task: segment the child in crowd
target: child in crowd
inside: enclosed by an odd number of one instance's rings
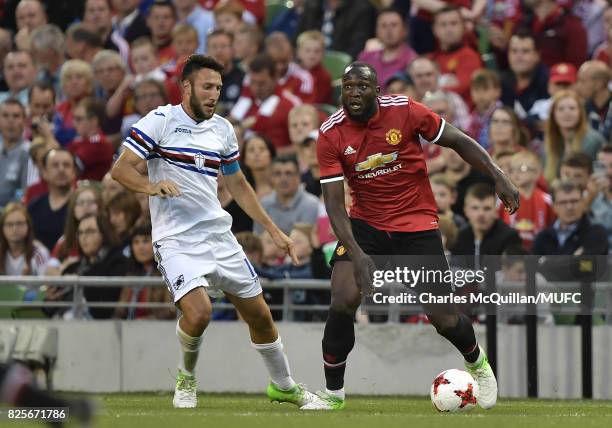
[[[316,85],[314,104],[333,104],[332,95],[332,86],[331,77],[328,71],[323,67],[322,63],[325,51],[325,43],[323,34],[319,31],[315,30],[309,30],[300,34],[297,39],[297,58],[301,66],[305,69],[310,72]]]
[[[472,100],[474,104],[474,108],[471,114],[468,134],[478,142],[484,148],[488,150],[489,146],[488,135],[491,118],[495,109],[501,105],[501,85],[499,76],[495,71],[484,69],[479,69],[472,76],[470,90]]]

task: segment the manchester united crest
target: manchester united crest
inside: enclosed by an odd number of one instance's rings
[[[336,251],[336,253],[339,257],[340,256],[344,255],[346,251],[344,247],[345,246],[339,246]]]
[[[400,143],[402,138],[402,134],[400,130],[396,129],[392,128],[394,129],[391,129],[385,134],[386,140],[390,145],[396,145]]]

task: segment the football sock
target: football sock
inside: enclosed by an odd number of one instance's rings
[[[331,390],[326,388],[326,393],[334,396],[339,398],[343,400],[345,399],[345,392],[344,388],[342,388],[338,390]]]
[[[348,355],[353,348],[355,343],[354,326],[354,316],[338,312],[330,309],[326,323],[322,345],[324,369],[326,380],[326,386],[329,391],[336,391],[343,390],[346,362]]]
[[[480,354],[480,350],[471,321],[465,314],[459,314],[456,326],[452,328],[438,331],[439,333],[452,343],[462,354],[468,363],[475,363]]]
[[[476,367],[480,366],[485,356],[484,352],[479,352],[479,354],[477,358],[474,362],[468,362],[466,361],[467,366],[472,367]]]
[[[193,375],[194,373],[199,353],[199,349],[202,341],[202,337],[192,337],[186,334],[181,328],[179,322],[177,322],[176,331],[180,345],[181,345],[182,357],[179,363],[179,369],[185,372],[189,375]]]
[[[270,375],[272,381],[279,389],[286,391],[291,390],[296,384],[292,378],[290,372],[289,364],[286,356],[283,350],[283,346],[280,335],[275,342],[264,344],[260,344],[252,343],[252,346],[259,352],[262,357]]]

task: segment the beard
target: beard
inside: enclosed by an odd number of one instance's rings
[[[200,100],[197,97],[193,91],[190,97],[190,106],[192,110],[198,121],[202,121],[210,119],[213,116],[214,112],[208,115],[202,109]]]
[[[375,100],[369,104],[361,113],[356,114],[351,112],[350,108],[346,105],[344,106],[348,115],[350,119],[357,122],[366,123],[376,112],[377,104]]]

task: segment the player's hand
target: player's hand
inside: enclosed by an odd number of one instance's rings
[[[514,185],[506,175],[502,173],[497,177],[496,182],[496,192],[501,200],[504,204],[506,211],[511,215],[515,213],[518,209],[520,204],[519,199],[519,193],[517,189]]]
[[[374,277],[374,273],[377,269],[375,262],[369,255],[363,253],[355,257],[353,261],[354,271],[354,276],[358,287],[361,291],[362,295],[367,296],[371,296],[374,291],[373,283]]]
[[[150,189],[148,193],[151,196],[158,196],[162,198],[173,197],[177,197],[181,195],[180,189],[178,187],[175,183],[169,180],[162,180],[158,182],[153,184],[152,184]]]
[[[285,252],[291,259],[293,265],[298,266],[299,262],[298,258],[295,252],[295,245],[292,239],[279,230],[269,233],[275,244]]]

